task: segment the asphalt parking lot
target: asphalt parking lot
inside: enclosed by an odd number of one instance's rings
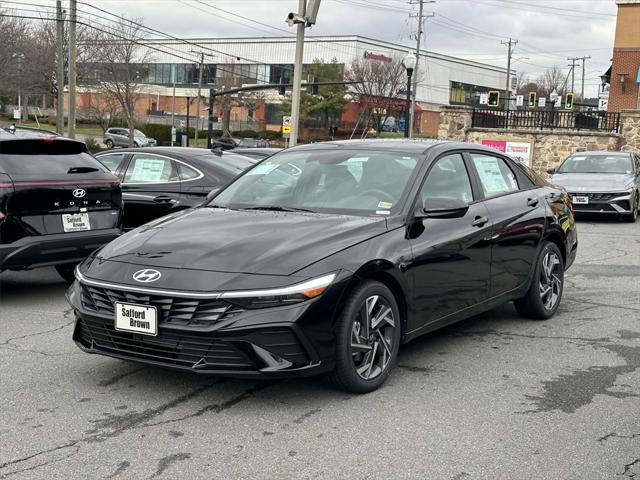
[[[52,269],[0,274],[0,478],[41,479],[187,478],[192,479],[286,478],[555,479],[605,479],[640,478],[640,225],[589,218],[579,221],[579,256],[567,275],[563,302],[556,317],[546,322],[522,321],[509,305],[414,341],[401,350],[398,366],[383,389],[363,397],[336,392],[317,379],[263,383],[196,376],[82,353],[71,341],[73,318],[64,298],[65,287]]]

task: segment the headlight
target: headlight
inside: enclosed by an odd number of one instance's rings
[[[325,291],[335,278],[336,274],[330,274],[287,287],[261,290],[228,292],[221,294],[220,298],[228,300],[245,308],[250,309],[262,308],[286,305],[302,302],[319,296]]]

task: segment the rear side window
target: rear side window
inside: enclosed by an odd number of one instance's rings
[[[515,175],[503,159],[487,154],[471,153],[470,155],[474,165],[478,173],[484,193],[487,198],[496,196],[515,191],[519,189],[518,183]]]
[[[196,178],[200,176],[200,173],[194,169],[186,165],[179,163],[178,164],[178,168],[181,181],[182,180],[191,180]]]
[[[165,183],[174,181],[178,181],[178,175],[175,169],[173,162],[169,159],[152,155],[147,156],[143,155],[138,155],[131,160],[123,182],[128,183]]]
[[[44,179],[68,175],[70,168],[86,167],[95,168],[99,171],[105,172],[109,171],[106,167],[88,153],[84,153],[65,155],[26,155],[4,154],[0,153],[0,169],[11,176],[27,176]]]
[[[104,165],[113,173],[115,173],[122,162],[126,154],[122,153],[115,153],[109,154],[101,155],[97,157],[100,162]]]

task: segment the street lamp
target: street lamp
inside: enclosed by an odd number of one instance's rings
[[[407,104],[405,116],[405,120],[404,137],[409,139],[409,134],[412,127],[410,124],[411,120],[411,81],[412,77],[417,61],[416,57],[411,52],[403,58],[402,63],[406,70],[407,74],[407,79],[406,102]]]

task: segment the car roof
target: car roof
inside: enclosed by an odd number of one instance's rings
[[[428,151],[437,147],[443,147],[447,150],[465,149],[469,150],[484,151],[488,153],[502,153],[493,148],[474,143],[456,142],[446,140],[430,139],[367,139],[359,140],[348,140],[323,142],[297,146],[291,149],[298,151],[303,150],[315,150],[330,147],[338,147],[352,149],[367,149],[383,151],[399,151],[407,153],[420,154],[426,154]]]
[[[615,156],[630,156],[632,152],[609,151],[603,150],[598,151],[581,151],[573,153],[571,156],[575,155],[588,156],[602,155]]]
[[[97,155],[112,153],[152,153],[169,155],[193,157],[215,155],[212,151],[204,148],[186,147],[161,147],[146,147],[138,148],[140,147],[123,148],[115,150],[105,150],[97,153]],[[232,154],[240,156],[240,154],[236,153],[232,150],[222,152],[226,155]]]

